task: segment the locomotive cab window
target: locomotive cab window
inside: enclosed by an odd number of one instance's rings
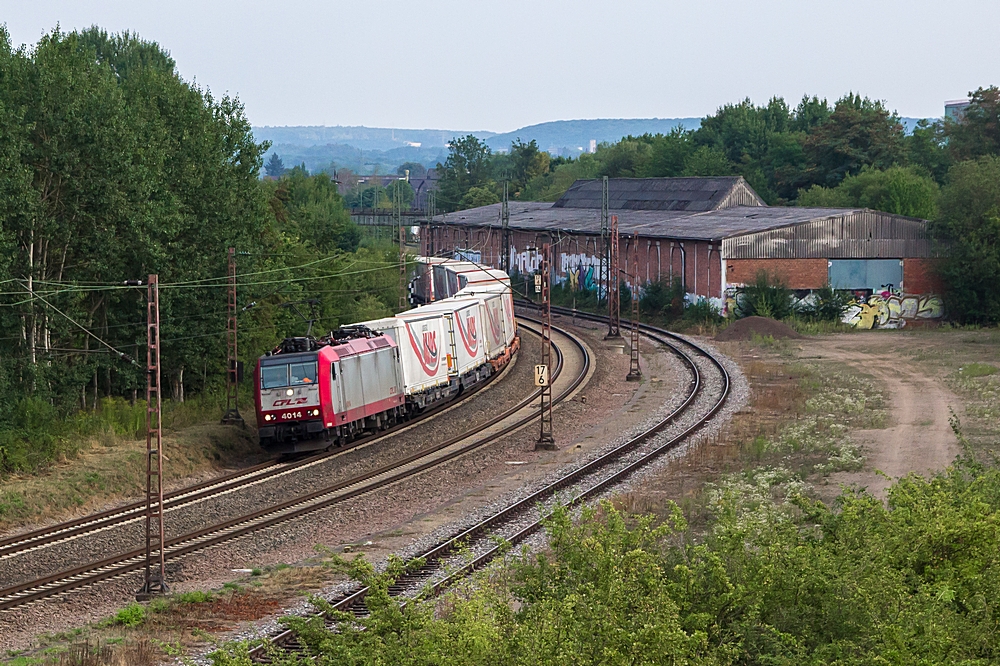
[[[277,365],[275,366],[267,366],[261,367],[261,389],[267,389],[288,386],[288,365]]]
[[[297,363],[289,365],[290,385],[313,384],[317,381],[317,362],[308,362],[306,363]]]

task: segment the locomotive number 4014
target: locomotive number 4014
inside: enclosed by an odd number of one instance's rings
[[[281,419],[297,419],[302,417],[302,411],[296,412],[286,412],[281,415]]]

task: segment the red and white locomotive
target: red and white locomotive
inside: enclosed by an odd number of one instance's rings
[[[390,426],[483,381],[506,365],[519,347],[509,277],[502,271],[483,268],[471,262],[421,257],[417,280],[413,281],[414,301],[425,304],[392,317],[342,327],[324,338],[286,338],[281,345],[259,359],[255,373],[257,424],[261,445],[268,451],[286,453],[320,450]]]

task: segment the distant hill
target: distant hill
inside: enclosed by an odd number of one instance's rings
[[[361,126],[263,126],[253,128],[254,137],[259,141],[268,140],[275,144],[306,146],[318,146],[340,144],[348,145],[358,149],[383,151],[420,144],[420,147],[444,147],[453,137],[474,134],[482,140],[492,136],[495,132],[481,131],[385,128],[373,128]]]
[[[494,150],[507,150],[512,142],[519,138],[526,143],[534,138],[540,148],[554,155],[574,156],[589,150],[591,139],[599,144],[603,142],[615,142],[628,135],[636,136],[648,133],[653,134],[666,134],[678,126],[688,129],[697,129],[700,125],[700,118],[653,118],[649,119],[606,119],[554,121],[524,127],[514,131],[490,136],[485,141]]]
[[[646,119],[603,119],[554,121],[528,126],[509,132],[428,129],[372,128],[361,126],[265,126],[252,128],[257,141],[268,140],[273,144],[265,158],[276,152],[288,168],[303,163],[313,172],[334,166],[369,173],[375,170],[382,174],[394,172],[399,165],[408,161],[420,162],[430,168],[447,157],[447,144],[452,138],[472,134],[483,140],[495,151],[507,151],[514,140],[536,141],[539,147],[553,155],[575,156],[590,149],[590,142],[615,142],[628,135],[667,133],[679,126],[691,130],[700,127],[700,118],[650,118]],[[920,118],[900,118],[907,132],[911,133]]]
[[[430,167],[447,159],[448,150],[444,146],[424,147],[401,146],[386,150],[362,149],[346,144],[304,145],[282,143],[274,143],[265,158],[265,162],[271,153],[276,153],[288,168],[304,164],[311,173],[327,170],[346,168],[356,173],[370,173],[377,172],[381,174],[395,173],[398,167],[405,162],[418,162]]]

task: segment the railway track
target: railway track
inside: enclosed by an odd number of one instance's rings
[[[544,520],[556,505],[571,507],[596,497],[687,440],[707,423],[725,404],[730,392],[730,379],[724,365],[708,351],[687,340],[667,331],[646,325],[639,325],[645,335],[676,353],[691,373],[691,380],[684,401],[671,413],[643,432],[489,517],[443,541],[418,556],[424,565],[396,580],[390,590],[391,595],[404,598],[435,595],[462,577],[486,565],[502,552],[495,537],[502,537],[511,545],[517,545],[540,530]],[[271,663],[276,651],[305,651],[293,630],[285,630],[251,650],[251,658],[258,663]],[[365,598],[369,588],[361,587],[331,602],[334,609],[360,617],[366,615]],[[595,321],[607,321],[601,317],[583,314],[560,308],[552,308],[552,312]],[[459,551],[473,554],[470,560],[459,556]],[[329,627],[332,623],[324,614],[318,614]],[[664,434],[672,424],[678,431]],[[706,372],[715,375],[706,379]]]
[[[164,494],[164,511],[168,513],[192,504],[229,493],[319,464],[363,446],[374,444],[437,416],[463,403],[504,374],[505,369],[456,399],[442,404],[408,421],[397,424],[383,431],[359,438],[340,447],[292,461],[271,460],[242,470],[169,492]],[[0,562],[37,550],[145,519],[145,501],[136,501],[125,505],[54,525],[0,539]]]
[[[458,436],[423,449],[402,459],[335,484],[270,507],[167,540],[165,546],[165,560],[171,561],[269,527],[273,527],[409,478],[483,446],[498,437],[518,429],[536,418],[539,391],[535,390],[518,404],[483,424]],[[138,549],[0,590],[0,613],[128,574],[143,568],[145,549]],[[557,402],[571,395],[589,373],[590,359],[585,344],[567,332],[553,327],[553,346],[556,352],[556,366],[552,376]],[[568,379],[561,379],[564,363],[564,354],[561,345],[576,347],[580,356],[575,374]],[[280,470],[269,475],[288,473],[292,470]],[[539,333],[522,323],[522,328]],[[239,488],[228,488],[225,492],[235,492]]]

